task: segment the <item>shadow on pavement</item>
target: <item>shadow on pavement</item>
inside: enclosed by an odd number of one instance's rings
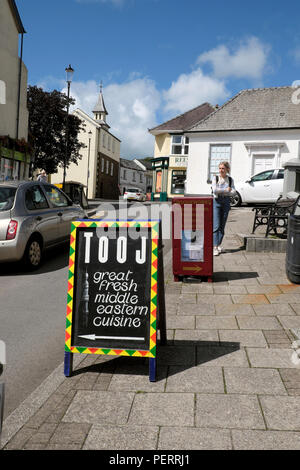
[[[220,272],[214,272],[213,275],[213,282],[224,282],[233,280],[244,279],[256,278],[258,277],[258,273],[253,271],[247,272],[224,271],[218,271]]]
[[[21,262],[3,263],[0,264],[0,277],[3,276],[31,275],[36,275],[59,270],[64,268],[68,266],[69,260],[69,242],[67,242],[58,247],[52,248],[45,252],[42,264],[39,269],[31,271],[27,269],[23,266]]]
[[[232,353],[240,349],[240,343],[236,342],[200,341],[178,340],[172,340],[163,346],[158,343],[157,350],[157,382],[173,375],[180,371],[186,370],[196,366],[208,363],[221,357]],[[149,376],[149,359],[140,357],[114,356],[101,356],[100,362],[78,368],[73,371],[72,376],[81,375],[87,372],[91,373],[115,374],[119,375],[132,373],[134,375]],[[169,366],[166,376],[166,367]]]

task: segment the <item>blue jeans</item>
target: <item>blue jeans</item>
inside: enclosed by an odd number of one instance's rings
[[[228,215],[230,208],[230,198],[225,196],[219,196],[213,200],[213,246],[217,246],[221,245],[224,235],[226,222],[228,217]]]

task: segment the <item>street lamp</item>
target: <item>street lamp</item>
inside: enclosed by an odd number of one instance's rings
[[[66,132],[65,153],[64,159],[63,180],[63,190],[65,190],[66,169],[66,165],[68,157],[68,150],[69,130],[69,118],[68,120],[69,114],[69,106],[70,88],[70,84],[71,84],[74,72],[74,69],[69,65],[70,66],[65,69],[66,75],[66,80],[68,88],[67,97],[67,106],[66,127]]]
[[[88,152],[88,158],[87,175],[87,184],[86,197],[88,201],[88,190],[89,174],[89,170],[90,154],[90,145],[91,141],[92,131],[89,131],[88,133],[89,137]]]

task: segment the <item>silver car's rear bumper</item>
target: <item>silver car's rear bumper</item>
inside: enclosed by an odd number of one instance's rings
[[[22,243],[20,243],[20,238],[16,239],[10,240],[0,240],[0,262],[13,261],[19,261],[23,256],[25,249],[25,245]]]

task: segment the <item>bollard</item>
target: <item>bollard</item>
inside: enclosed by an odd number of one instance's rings
[[[300,215],[291,214],[289,218],[288,225],[288,231],[286,251],[286,274],[289,280],[293,283],[300,284]]]

